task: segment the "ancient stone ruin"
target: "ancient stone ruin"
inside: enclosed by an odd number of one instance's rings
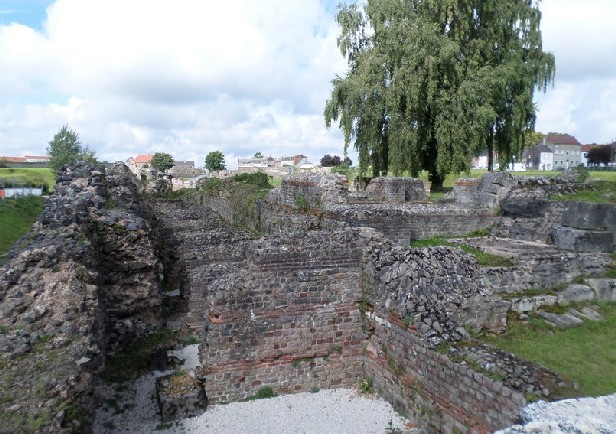
[[[245,202],[235,203],[225,191],[177,196],[138,194],[140,185],[122,164],[106,170],[88,164],[65,167],[39,221],[14,249],[0,279],[1,414],[10,427],[25,422],[43,432],[87,432],[94,409],[93,387],[111,356],[172,323],[163,316],[164,298],[160,285],[179,288],[183,329],[197,338],[200,366],[186,374],[165,376],[157,381],[161,420],[167,421],[205,411],[207,405],[247,399],[266,387],[280,394],[324,388],[353,387],[369,380],[376,392],[417,424],[422,432],[490,432],[514,424],[529,396],[553,399],[570,384],[546,369],[481,343],[471,344],[470,331],[503,331],[510,312],[525,314],[547,304],[565,304],[577,299],[616,300],[616,282],[597,278],[610,263],[614,242],[614,209],[550,202],[546,192],[582,188],[573,180],[521,181],[501,173],[459,183],[453,196],[441,204],[427,204],[428,190],[421,180],[378,179],[363,192],[349,193],[345,177],[318,175],[290,177],[247,212]],[[408,248],[408,241],[438,235],[463,235],[481,228],[491,234],[463,242],[511,259],[512,265],[479,268],[475,257],[456,247]],[[554,298],[516,296],[522,289],[568,282],[581,273],[590,277],[587,285],[572,285]]]

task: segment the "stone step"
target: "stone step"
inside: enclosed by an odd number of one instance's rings
[[[574,327],[581,325],[583,321],[577,317],[571,314],[555,314],[539,310],[538,313],[547,323],[557,327],[562,330]]]

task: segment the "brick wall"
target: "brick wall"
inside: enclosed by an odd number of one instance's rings
[[[412,330],[405,329],[403,324],[392,322],[381,313],[371,311],[364,318],[370,333],[365,358],[365,376],[372,381],[376,392],[391,403],[395,409],[417,423],[419,428],[426,432],[453,433],[488,433],[515,423],[519,412],[526,403],[523,394],[472,370],[467,365],[453,362],[447,356],[427,347],[421,338]]]
[[[460,235],[475,230],[484,229],[494,224],[498,218],[486,208],[451,205],[417,204],[407,205],[366,204],[362,205],[337,205],[328,207],[328,218],[346,223],[354,227],[364,226],[373,228],[379,231],[389,239],[400,244],[407,245],[412,240],[422,239],[440,235]]]
[[[359,230],[334,233],[316,231],[300,237],[280,237],[256,240],[246,247],[247,260],[240,264],[217,265],[218,271],[216,277],[198,290],[193,287],[193,293],[202,292],[201,305],[193,303],[191,309],[201,311],[205,322],[203,338],[205,344],[201,354],[206,382],[206,392],[210,402],[217,403],[243,399],[255,394],[261,387],[270,386],[277,394],[332,387],[353,387],[362,377],[361,344],[364,338],[360,325],[357,301],[359,293],[361,248]]]

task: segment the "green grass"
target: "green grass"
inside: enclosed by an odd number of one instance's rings
[[[589,172],[591,181],[592,180],[598,180],[616,182],[616,171],[594,171],[590,170]]]
[[[47,191],[51,191],[55,185],[55,173],[49,168],[0,168],[0,184],[4,183],[4,184],[9,185],[15,182],[16,185],[36,186],[47,185]]]
[[[603,317],[604,321],[585,321],[583,325],[566,330],[559,330],[548,325],[539,317],[532,315],[527,323],[518,320],[509,321],[507,332],[501,335],[482,338],[493,345],[513,353],[524,359],[538,363],[570,380],[575,381],[579,386],[579,390],[571,393],[586,396],[598,396],[616,393],[616,321],[616,303],[602,303],[599,310]]]
[[[244,401],[250,401],[262,399],[268,399],[276,396],[276,395],[271,387],[267,386],[260,388],[255,395],[245,398]]]
[[[414,248],[432,247],[443,246],[458,247],[467,253],[475,256],[479,265],[482,266],[512,266],[515,264],[508,258],[487,253],[473,247],[463,244],[458,244],[450,242],[447,237],[437,236],[428,239],[416,240],[411,241],[410,246]]]
[[[591,190],[579,191],[573,194],[551,197],[551,199],[561,201],[578,201],[611,204],[616,204],[616,181],[612,181],[603,180],[591,183],[595,187]]]
[[[273,187],[280,187],[282,184],[282,178],[280,178],[272,177],[271,179],[270,177],[269,184]]]
[[[11,198],[0,201],[0,266],[3,262],[3,257],[20,237],[29,231],[32,225],[41,213],[43,208],[44,201],[43,197],[30,196],[16,199]]]

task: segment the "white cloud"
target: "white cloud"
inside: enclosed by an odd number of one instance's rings
[[[70,124],[102,159],[119,160],[137,153],[163,151],[171,152],[177,159],[195,159],[200,165],[206,153],[217,148],[230,155],[250,155],[257,151],[275,155],[304,153],[316,159],[325,153],[342,153],[341,135],[336,131],[326,132],[321,114],[335,72],[343,72],[345,65],[336,47],[337,26],[322,4],[313,0],[290,0],[205,2],[198,0],[121,0],[59,0],[50,6],[43,33],[21,25],[0,26],[0,90],[4,96],[0,104],[0,154],[16,154],[36,151],[43,152],[45,144],[63,124]]]
[[[590,0],[583,2],[572,0],[545,0],[540,4],[543,15],[542,25],[544,49],[553,52],[556,58],[556,77],[554,88],[549,90],[545,95],[538,96],[540,112],[538,116],[537,129],[544,132],[553,131],[572,133],[583,143],[606,143],[616,138],[616,107],[613,103],[615,99],[616,79],[616,36],[616,3],[612,0]]]
[[[339,30],[332,12],[337,0],[228,0],[221,2],[194,0],[56,0],[48,9],[42,32],[20,24],[0,25],[0,155],[42,154],[53,135],[65,123],[79,132],[83,142],[93,148],[101,159],[117,161],[139,153],[165,151],[180,159],[191,159],[200,164],[210,150],[223,150],[229,163],[258,151],[274,155],[303,153],[316,160],[326,153],[342,154],[342,137],[336,128],[326,131],[321,113],[334,75],[345,72],[345,63],[335,46]],[[584,142],[604,142],[616,138],[616,56],[611,55],[616,51],[616,3],[611,0],[546,0],[542,1],[544,48],[556,54],[557,72],[555,87],[539,97],[538,130],[570,132]]]

